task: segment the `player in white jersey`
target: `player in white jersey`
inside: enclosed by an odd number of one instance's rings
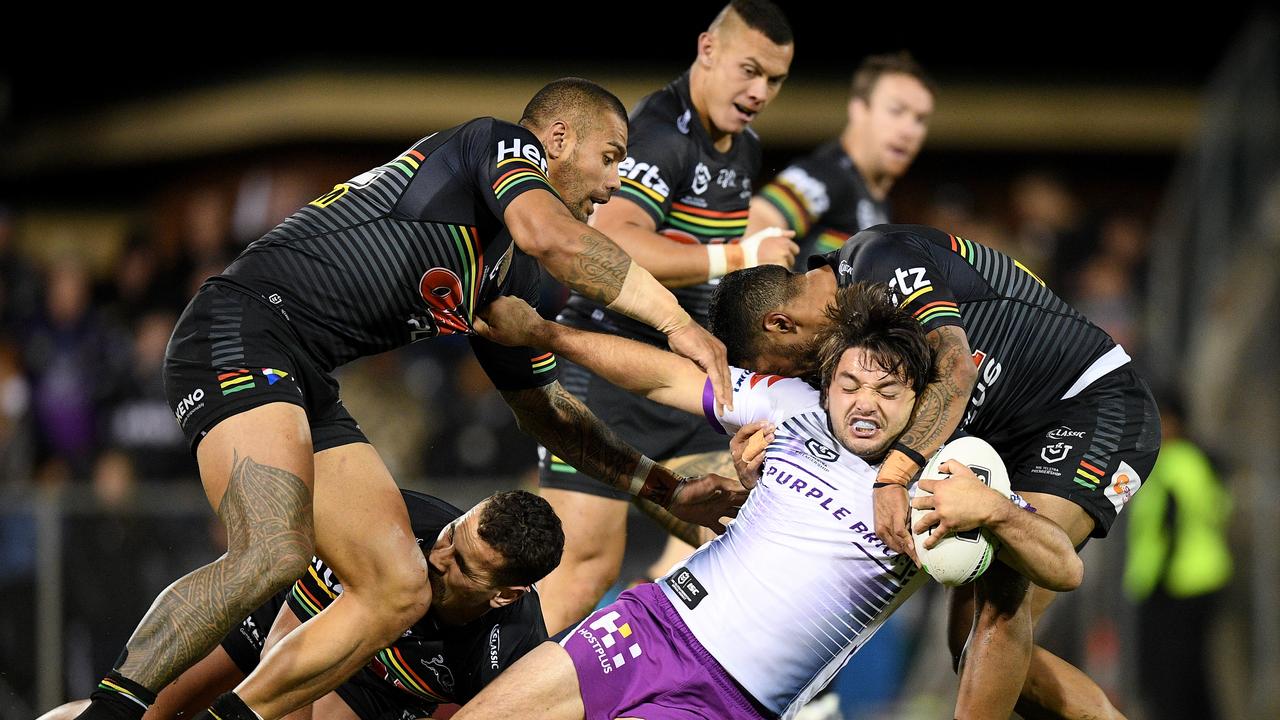
[[[545,347],[588,368],[621,387],[691,413],[704,413],[713,427],[725,432],[762,419],[777,425],[758,484],[726,533],[705,545],[659,581],[625,592],[616,602],[589,616],[559,645],[549,642],[532,652],[455,716],[460,720],[535,712],[549,718],[789,718],[815,694],[924,580],[909,558],[886,548],[874,532],[872,492],[877,463],[909,422],[918,392],[933,378],[933,354],[918,323],[887,302],[884,287],[859,286],[842,290],[821,346],[821,392],[802,380],[733,370],[733,411],[717,408],[703,372],[683,359],[642,344],[547,323],[519,302],[494,304],[483,332],[493,339]],[[1003,541],[1002,558],[1039,584],[1066,590],[1078,586],[1084,570],[1064,531],[985,486],[961,463],[944,464],[952,479],[920,481],[934,495],[914,502],[935,512],[921,519],[921,528],[938,523],[937,536],[983,525]],[[957,707],[956,717],[1006,717],[1012,709]]]

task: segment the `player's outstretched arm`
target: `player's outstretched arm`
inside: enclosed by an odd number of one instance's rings
[[[543,387],[516,391],[503,391],[502,395],[514,412],[521,429],[580,471],[616,488],[664,507],[679,518],[723,533],[722,517],[734,517],[748,494],[737,481],[712,474],[697,478],[686,479],[642,456],[607,427],[580,401],[562,388],[557,381]]]
[[[908,510],[905,489],[928,457],[935,453],[959,426],[977,375],[965,332],[959,326],[943,326],[929,332],[927,338],[935,352],[937,376],[920,394],[912,420],[882,464],[877,478],[878,486],[873,495],[876,532],[891,549],[909,554],[918,563],[907,521]]]
[[[658,233],[654,219],[634,203],[624,198],[598,207],[592,219],[593,226],[606,234],[665,286],[675,288],[701,284],[739,269],[770,263],[790,267],[799,248],[792,240],[794,233],[781,227],[762,226],[744,233],[743,237],[728,243],[704,245],[680,243]],[[772,225],[785,227],[785,220]]]
[[[920,518],[914,531],[921,532],[934,524],[939,527],[924,543],[930,549],[949,533],[966,531],[980,526],[988,529],[1000,539],[1001,547],[998,557],[1032,582],[1047,589],[1062,592],[1074,590],[1083,581],[1083,565],[1065,531],[1051,520],[1024,509],[999,492],[988,487],[964,464],[956,460],[947,460],[939,469],[951,475],[945,479],[921,479],[919,487],[933,494],[918,496],[910,502],[914,508],[933,511]]]
[[[613,310],[653,327],[666,335],[673,351],[693,361],[710,376],[718,403],[732,406],[725,347],[691,318],[667,289],[604,234],[575,219],[560,201],[548,192],[527,192],[516,198],[506,209],[504,219],[518,247],[540,262],[555,277],[569,287]]]
[[[686,359],[634,340],[576,329],[543,319],[525,301],[511,297],[499,297],[480,313],[483,323],[476,323],[476,329],[483,337],[503,345],[528,346],[551,351],[589,369],[615,385],[658,402],[695,415],[703,413],[702,398],[708,374]]]

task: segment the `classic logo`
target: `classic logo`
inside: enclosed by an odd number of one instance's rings
[[[499,624],[495,624],[491,630],[489,638],[489,656],[491,669],[497,670],[499,667],[499,656],[501,636]]]
[[[497,162],[501,164],[503,160],[520,157],[536,165],[546,174],[548,167],[546,161],[541,154],[541,150],[536,144],[528,142],[522,142],[519,137],[511,139],[510,143],[504,140],[499,140],[497,147]]]
[[[839,457],[838,453],[832,449],[822,444],[815,439],[810,438],[805,441],[805,448],[814,456],[820,460],[831,462],[835,462]]]
[[[1050,439],[1061,440],[1069,438],[1078,438],[1083,439],[1085,435],[1085,431],[1075,431],[1066,426],[1062,426],[1047,433],[1046,437]]]
[[[1060,442],[1042,448],[1041,457],[1045,462],[1053,464],[1059,462],[1065,458],[1073,446]]]
[[[688,134],[689,130],[689,125],[691,118],[691,110],[687,110],[676,120],[676,126],[680,133],[684,134]]]
[[[692,189],[694,193],[700,195],[706,191],[709,185],[711,178],[711,173],[708,167],[703,163],[699,162],[695,167],[694,178],[692,182]]]

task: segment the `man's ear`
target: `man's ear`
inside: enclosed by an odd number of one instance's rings
[[[528,587],[501,587],[490,600],[490,607],[495,609],[507,606],[513,603],[521,597],[528,591]]]
[[[558,159],[567,151],[569,129],[567,123],[562,120],[557,120],[550,125],[547,129],[544,140],[544,145],[548,155],[548,159]]]
[[[768,332],[787,334],[796,332],[796,323],[790,316],[781,311],[771,311],[765,315],[763,323],[763,331]]]
[[[699,35],[697,43],[697,54],[696,61],[705,68],[711,67],[716,44],[716,39],[713,33],[704,32]]]

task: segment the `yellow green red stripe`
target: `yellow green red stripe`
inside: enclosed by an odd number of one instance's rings
[[[812,219],[807,207],[797,192],[783,181],[779,180],[767,185],[761,192],[761,196],[781,212],[786,219],[790,228],[799,235],[803,235],[808,232]]]
[[[483,261],[483,257],[479,247],[478,237],[475,228],[450,225],[449,230],[454,240],[463,269],[463,275],[462,280],[465,294],[468,300],[466,304],[467,322],[471,324],[473,309],[477,305],[478,284],[478,269]]]
[[[939,317],[952,317],[961,318],[958,307],[954,302],[946,301],[937,301],[928,304],[922,307],[914,313],[914,317],[922,324],[926,324]]]
[[[829,252],[840,249],[847,240],[849,239],[850,235],[832,230],[823,230],[816,239],[815,249],[819,252]]]
[[[554,355],[549,352],[545,354],[531,359],[531,365],[534,373],[538,374],[553,370],[556,366],[556,360]]]
[[[378,657],[388,669],[392,671],[408,690],[434,701],[446,702],[450,699],[430,686],[420,677],[412,671],[410,664],[406,662],[399,649],[393,646],[378,653]]]

